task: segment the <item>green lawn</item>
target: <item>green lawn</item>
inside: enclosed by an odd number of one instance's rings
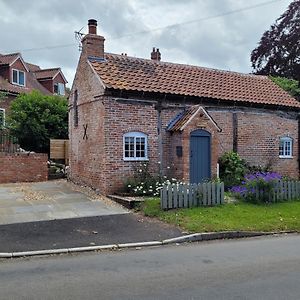
[[[233,203],[212,207],[199,207],[187,209],[183,209],[164,211],[160,210],[160,200],[156,198],[152,198],[146,200],[141,209],[147,217],[156,217],[163,221],[180,226],[183,229],[189,232],[199,232],[222,231],[238,230],[253,231],[278,231],[293,230],[300,231],[300,201],[294,201],[271,204],[261,205],[250,204],[242,202],[238,203]]]

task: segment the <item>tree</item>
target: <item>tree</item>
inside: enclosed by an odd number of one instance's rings
[[[67,101],[65,98],[58,96],[46,96],[37,91],[34,91],[29,94],[20,94],[12,103],[8,119],[9,123],[9,127],[12,132],[18,139],[21,147],[27,150],[38,152],[45,152],[49,153],[49,138],[61,138],[63,139],[68,137],[68,110]]]
[[[300,0],[294,0],[289,6],[287,10],[279,17],[269,30],[264,33],[257,47],[252,51],[251,56],[252,67],[254,68],[256,74],[279,76],[297,80],[300,81]]]
[[[300,91],[299,82],[293,79],[290,79],[282,77],[278,77],[270,76],[271,80],[279,86],[286,91],[292,96],[297,98],[298,100],[300,97]]]

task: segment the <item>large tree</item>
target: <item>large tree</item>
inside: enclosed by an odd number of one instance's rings
[[[17,137],[22,148],[32,151],[49,153],[49,138],[61,138],[63,139],[68,137],[68,112],[67,101],[65,98],[58,96],[46,96],[37,91],[34,91],[29,94],[20,94],[12,103],[8,119],[9,123],[9,127],[13,134]]]
[[[252,67],[254,68],[256,74],[270,75],[275,76],[280,76],[300,81],[300,0],[294,0],[289,6],[287,10],[279,17],[269,30],[264,33],[257,47],[252,51],[251,56]]]

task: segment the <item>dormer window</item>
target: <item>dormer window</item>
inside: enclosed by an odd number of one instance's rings
[[[12,72],[12,83],[17,85],[24,86],[25,86],[25,72],[19,70],[13,69]]]
[[[65,87],[63,83],[55,83],[54,86],[54,93],[58,95],[63,95],[61,96],[65,95]]]

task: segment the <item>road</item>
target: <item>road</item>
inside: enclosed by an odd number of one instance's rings
[[[90,253],[37,258],[10,260],[4,260],[0,262],[0,299],[173,299],[300,299],[300,234],[286,236],[223,241],[143,249],[96,253]]]

